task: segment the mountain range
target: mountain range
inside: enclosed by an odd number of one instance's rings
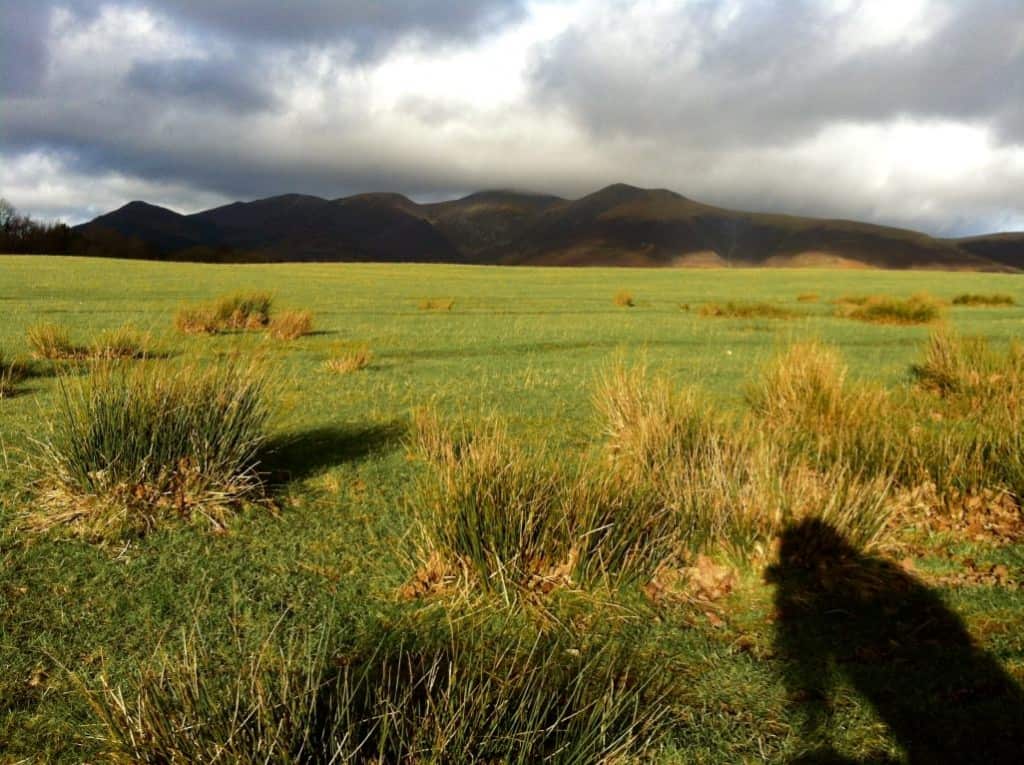
[[[480,192],[457,200],[422,204],[396,193],[368,193],[332,200],[296,193],[236,203],[185,216],[138,200],[75,228],[83,253],[126,257],[223,262],[333,261],[543,265],[661,266],[815,266],[996,271],[1024,271],[1024,231],[956,239],[940,239],[916,231],[857,222],[737,211],[703,204],[668,190],[649,190],[618,183],[574,201],[548,195],[504,191]]]

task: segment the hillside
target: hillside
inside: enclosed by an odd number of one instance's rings
[[[827,266],[914,269],[1002,271],[1024,269],[1024,233],[945,241],[914,231],[857,222],[735,211],[703,204],[668,190],[645,190],[618,183],[577,200],[508,191],[484,192],[449,201],[421,205],[397,193],[364,194],[333,200],[294,194],[236,203],[187,216],[137,201],[76,228],[88,252],[147,258],[222,261],[353,261],[557,265],[683,266]]]

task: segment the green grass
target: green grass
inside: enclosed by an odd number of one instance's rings
[[[0,258],[0,291],[6,307],[0,342],[8,358],[27,358],[26,330],[41,323],[68,327],[75,338],[94,338],[128,324],[151,336],[161,356],[133,363],[164,369],[195,362],[202,367],[232,353],[259,356],[279,393],[263,458],[278,512],[242,512],[220,534],[201,524],[164,524],[145,535],[100,544],[55,533],[27,533],[24,521],[37,504],[33,483],[41,477],[28,462],[62,398],[60,378],[33,375],[17,382],[18,395],[0,401],[0,760],[68,763],[94,760],[104,733],[79,686],[122,688],[129,712],[136,711],[140,674],[161,665],[152,656],[171,657],[176,671],[187,670],[180,633],[202,633],[205,660],[227,672],[212,689],[225,694],[277,629],[304,636],[334,613],[346,614],[345,637],[358,646],[374,645],[383,625],[405,624],[422,610],[459,611],[445,596],[398,598],[420,566],[424,531],[416,491],[430,469],[408,455],[414,409],[429,405],[444,422],[478,427],[485,418],[501,419],[518,448],[567,460],[605,460],[609,440],[592,399],[610,369],[642,363],[677,390],[693,386],[726,419],[747,410],[755,375],[794,342],[814,341],[836,349],[848,367],[843,385],[871,384],[895,391],[916,384],[911,368],[924,363],[929,326],[858,322],[834,315],[832,303],[848,293],[903,298],[923,290],[946,302],[963,293],[1013,295],[1018,305],[949,308],[945,322],[962,337],[984,336],[993,358],[1005,358],[1024,318],[1018,277],[1005,275],[788,270],[505,269],[407,265],[323,265],[214,266],[55,258]],[[653,666],[674,682],[658,763],[787,761],[821,744],[805,734],[813,709],[788,686],[787,670],[800,659],[778,649],[775,585],[763,582],[758,567],[741,565],[736,594],[711,604],[653,606],[637,588],[618,593],[563,587],[509,617],[491,595],[476,593],[466,607],[553,641],[563,657],[590,656],[574,638],[606,623],[640,632],[630,652],[641,666]],[[966,570],[966,558],[981,566],[1006,565],[1014,581],[1024,580],[1024,546],[941,534],[893,552],[932,576],[934,596],[962,618],[983,649],[1019,680],[1024,677],[1024,591],[1007,586],[958,586],[938,577]],[[183,305],[211,304],[220,295],[268,292],[277,304],[313,311],[318,331],[294,343],[269,342],[264,332],[182,335],[173,330],[174,313]],[[827,670],[837,689],[825,724],[831,747],[850,757],[879,760],[899,753],[898,741],[881,726],[863,686],[849,685],[841,662]],[[709,319],[678,305],[745,303],[793,305],[795,295],[819,294],[786,322],[755,315]],[[532,681],[572,689],[565,661],[552,662],[550,677],[529,681],[515,670],[533,640],[512,643],[506,665],[489,655],[490,666],[509,667],[506,699],[525,699]],[[936,665],[936,677],[949,687],[899,687],[922,710],[970,685],[954,669]],[[373,348],[373,363],[358,374],[340,376],[328,367],[339,346]],[[802,415],[814,423],[845,416],[823,377],[811,378],[817,404]],[[502,690],[482,676],[437,689],[437,708],[460,711],[465,689]],[[644,300],[627,312],[609,300],[624,282]],[[448,296],[457,309],[419,310],[424,294]],[[434,648],[414,652],[415,666],[430,667],[448,655]],[[978,707],[992,720],[1014,712],[1004,698]],[[469,742],[486,721],[473,717],[460,732]],[[508,707],[528,716],[548,713],[518,702]],[[957,404],[925,390],[941,407]],[[271,668],[269,686],[282,680]]]

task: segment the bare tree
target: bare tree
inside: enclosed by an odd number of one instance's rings
[[[19,217],[17,210],[7,199],[0,197],[0,230],[7,231],[15,224]]]

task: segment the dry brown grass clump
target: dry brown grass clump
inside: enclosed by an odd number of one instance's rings
[[[619,307],[631,308],[635,306],[634,298],[631,292],[624,290],[619,290],[614,297],[614,304]]]
[[[419,309],[426,311],[447,312],[453,309],[455,302],[454,298],[428,298],[422,300],[419,304]]]
[[[374,355],[371,349],[362,343],[356,345],[336,347],[330,358],[326,361],[326,365],[331,371],[341,374],[349,374],[367,368],[373,360]]]
[[[1011,306],[1016,304],[1015,298],[1011,295],[1003,293],[980,294],[974,293],[962,293],[953,298],[952,305],[972,307],[983,306]]]
[[[905,299],[889,296],[871,296],[845,297],[840,299],[837,314],[843,317],[874,323],[907,324],[923,324],[938,320],[943,316],[944,310],[941,302],[927,293],[919,293]]]
[[[26,337],[34,358],[53,361],[82,359],[87,353],[87,349],[73,343],[68,329],[62,325],[42,323],[34,325],[27,330]]]
[[[284,311],[275,316],[269,325],[268,332],[271,337],[278,340],[293,340],[311,333],[313,328],[313,315],[311,311],[304,310],[300,311]]]
[[[797,299],[799,302],[810,303],[818,302],[820,298],[819,293],[805,293],[798,295]]]
[[[800,314],[778,305],[762,302],[751,302],[729,301],[724,303],[705,303],[700,310],[700,315],[707,317],[730,318],[740,318],[744,319],[755,318],[782,319],[794,318]]]

